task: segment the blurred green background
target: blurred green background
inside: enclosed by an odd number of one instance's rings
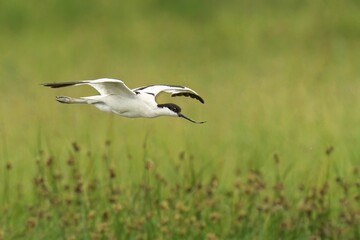
[[[326,149],[333,146],[335,150],[330,168],[333,174],[345,176],[360,162],[360,111],[358,105],[360,101],[360,2],[331,0],[293,1],[278,0],[274,1],[167,1],[163,0],[105,1],[54,0],[34,1],[13,0],[0,2],[0,78],[2,90],[0,108],[1,166],[10,163],[17,174],[9,180],[15,186],[23,186],[31,173],[39,150],[57,156],[68,153],[72,142],[76,142],[85,150],[100,154],[107,139],[112,140],[113,162],[125,182],[139,175],[138,170],[142,166],[143,144],[147,144],[146,154],[163,169],[165,175],[172,176],[171,165],[180,152],[184,151],[194,156],[196,169],[206,177],[214,173],[220,176],[220,184],[227,184],[235,169],[260,168],[272,177],[273,154],[279,154],[282,164],[282,172],[290,186],[300,181],[311,182],[324,178],[323,168]],[[95,93],[92,89],[85,87],[55,90],[43,88],[39,83],[91,79],[106,77],[122,79],[130,88],[157,83],[164,83],[185,85],[197,91],[206,101],[205,106],[189,99],[174,99],[163,97],[161,101],[174,101],[183,107],[184,112],[196,120],[208,120],[206,124],[199,126],[180,119],[165,118],[149,119],[127,119],[101,112],[90,106],[62,105],[53,100],[56,95],[82,96]],[[0,173],[4,177],[2,166]]]

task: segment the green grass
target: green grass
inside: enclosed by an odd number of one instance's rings
[[[271,1],[230,1],[223,3],[212,1],[182,1],[171,3],[159,0],[137,1],[125,3],[118,1],[43,1],[42,5],[13,1],[0,3],[0,78],[2,89],[2,100],[0,104],[0,239],[265,239],[359,239],[359,206],[360,108],[356,107],[360,100],[360,30],[359,4],[355,1]],[[43,88],[40,83],[44,82],[92,79],[105,76],[123,79],[129,87],[158,83],[183,84],[196,90],[206,101],[205,106],[186,98],[174,99],[161,95],[160,102],[174,101],[180,105],[185,113],[196,120],[208,120],[201,127],[179,119],[166,118],[148,119],[127,119],[101,112],[90,106],[60,105],[53,98],[57,95],[82,96],[95,93],[92,89],[83,87],[56,90]]]

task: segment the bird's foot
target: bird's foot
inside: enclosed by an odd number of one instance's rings
[[[73,102],[71,97],[63,96],[56,96],[56,100],[59,102],[63,103],[67,103],[68,104]]]

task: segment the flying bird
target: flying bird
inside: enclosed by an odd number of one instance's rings
[[[204,100],[193,90],[184,86],[161,84],[152,85],[130,89],[121,80],[108,78],[101,78],[101,79],[72,82],[65,82],[43,83],[42,85],[47,87],[56,88],[66,87],[70,86],[89,85],[97,90],[100,95],[82,97],[78,98],[74,98],[66,96],[57,96],[56,100],[61,103],[72,104],[91,104],[103,111],[110,112],[126,117],[133,118],[145,117],[143,118],[152,118],[162,116],[172,116],[184,118],[194,123],[199,124],[205,123],[205,121],[198,122],[189,118],[181,113],[181,108],[177,105],[173,103],[168,103],[158,104],[156,101],[156,96],[161,92],[170,93],[172,97],[181,96],[190,97],[204,103]]]

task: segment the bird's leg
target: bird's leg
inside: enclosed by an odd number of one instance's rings
[[[88,103],[87,100],[77,98],[73,98],[66,96],[56,96],[56,100],[59,102],[69,104],[77,103],[81,103],[85,104]]]

